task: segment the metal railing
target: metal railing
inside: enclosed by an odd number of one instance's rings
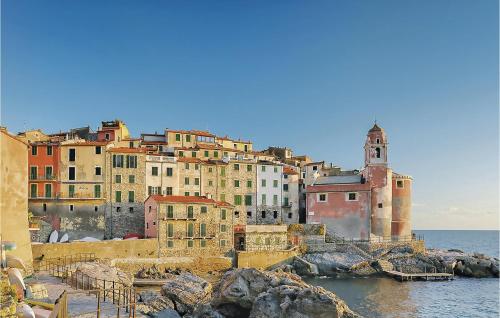
[[[49,272],[53,276],[57,275],[53,275],[58,271],[62,272],[62,268],[75,268],[77,265],[77,263],[86,262],[91,262],[96,260],[95,253],[79,253],[77,254],[67,255],[63,257],[42,259],[35,265],[35,271],[45,270]]]

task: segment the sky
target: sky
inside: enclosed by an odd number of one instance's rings
[[[359,168],[363,165],[363,147],[367,132],[375,120],[385,129],[389,139],[389,162],[394,171],[413,175],[413,228],[418,229],[497,229],[499,222],[499,158],[498,1],[451,0],[239,1],[212,1],[2,0],[1,7],[1,124],[13,132],[37,127],[49,133],[89,125],[96,130],[102,120],[122,119],[135,137],[143,133],[162,132],[165,128],[209,130],[217,134],[252,140],[257,150],[272,146],[290,146],[296,155],[306,154],[317,160],[332,162],[346,169]]]

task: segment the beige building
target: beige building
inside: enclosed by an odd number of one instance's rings
[[[241,226],[235,226],[235,239],[235,249],[243,251],[276,250],[285,250],[288,248],[287,225],[243,225]]]
[[[156,154],[148,154],[146,157],[146,195],[179,195],[179,178],[177,158],[173,157]]]
[[[178,174],[179,178],[178,187],[179,185],[178,194],[186,196],[200,196],[202,192],[201,180],[202,176],[202,170],[201,166],[203,162],[196,158],[190,158],[182,157],[177,159]]]
[[[145,149],[141,148],[110,148],[106,153],[106,186],[108,189],[106,192],[106,238],[114,238],[136,233],[140,235],[144,235],[144,202],[146,198],[146,156]]]
[[[171,147],[183,147],[192,148],[196,146],[196,145],[215,144],[216,136],[207,131],[191,130],[173,130],[167,129],[165,132],[167,144]]]
[[[157,237],[159,244],[159,256],[185,256],[208,255],[226,255],[233,247],[233,229],[232,206],[225,202],[216,201],[205,197],[183,196],[162,196],[152,195],[145,202],[146,237]]]
[[[250,141],[244,141],[239,139],[237,140],[227,137],[229,136],[226,136],[222,137],[217,137],[215,141],[219,144],[224,148],[236,150],[246,152],[252,152],[253,150],[253,143]]]
[[[0,193],[0,239],[4,242],[14,242],[16,246],[16,250],[8,251],[6,253],[21,257],[29,268],[30,273],[32,269],[32,257],[30,237],[28,227],[28,144],[24,142],[7,132],[6,128],[0,127],[0,178],[1,182]]]

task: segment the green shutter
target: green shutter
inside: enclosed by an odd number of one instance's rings
[[[168,205],[167,208],[167,218],[173,218],[174,210],[173,212],[173,207],[172,205]]]
[[[116,191],[115,194],[115,201],[117,202],[121,202],[121,191]]]

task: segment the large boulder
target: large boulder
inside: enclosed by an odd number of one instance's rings
[[[78,286],[85,286],[85,289],[110,288],[110,282],[115,282],[115,284],[122,284],[125,286],[131,286],[133,282],[133,277],[117,268],[101,262],[88,262],[79,264],[71,279],[78,281]],[[106,282],[106,286],[104,286],[104,279]]]
[[[319,271],[317,265],[310,262],[301,257],[297,256],[295,256],[293,262],[293,268],[298,275],[305,276],[314,276],[319,275]]]
[[[161,289],[161,294],[165,297],[169,299],[174,303],[174,307],[177,312],[181,314],[184,314],[193,312],[196,306],[209,303],[212,295],[212,286],[210,283],[203,279],[190,273],[184,272],[165,283]]]
[[[225,273],[218,285],[214,289],[212,305],[219,313],[228,318],[245,317],[299,317],[303,318],[312,317],[359,317],[348,308],[346,304],[332,293],[327,291],[320,287],[314,287],[303,282],[299,276],[290,273],[261,271],[256,269],[249,268],[245,269],[234,269]]]
[[[350,272],[352,268],[363,262],[366,262],[368,259],[364,257],[353,251],[354,252],[349,252],[341,253],[343,252],[331,253],[319,253],[307,254],[302,257],[309,262],[316,265],[320,275],[333,276],[340,273]]]

